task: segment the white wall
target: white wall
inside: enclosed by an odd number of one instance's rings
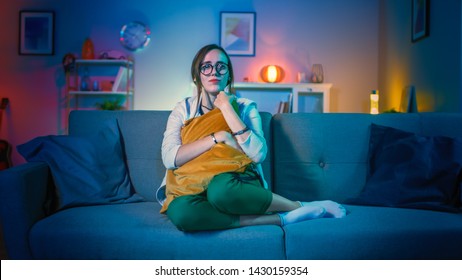
[[[64,75],[61,64],[62,57],[69,52],[80,54],[83,41],[89,36],[93,41],[97,52],[110,49],[123,50],[118,41],[118,32],[123,24],[132,20],[141,20],[152,28],[152,41],[150,46],[141,52],[134,54],[136,62],[136,88],[135,109],[170,110],[175,103],[188,94],[190,82],[190,64],[196,51],[205,44],[218,43],[220,11],[256,11],[257,17],[256,57],[232,57],[238,82],[247,76],[256,81],[261,67],[269,63],[277,63],[286,69],[286,82],[294,82],[297,71],[309,71],[313,63],[323,63],[326,82],[333,83],[331,107],[333,112],[368,112],[368,92],[378,87],[378,0],[284,0],[224,0],[218,1],[206,0],[148,1],[142,0],[120,1],[99,0],[59,1],[46,0],[36,1],[29,0],[17,1],[9,0],[0,12],[0,31],[3,37],[0,51],[3,56],[0,71],[0,96],[10,97],[11,103],[4,120],[0,137],[9,140],[14,146],[39,135],[64,133],[65,109]],[[17,56],[18,16],[20,9],[50,9],[56,12],[56,47],[54,56]],[[13,159],[16,164],[22,162],[22,158],[15,153]]]

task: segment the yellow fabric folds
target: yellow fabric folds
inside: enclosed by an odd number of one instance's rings
[[[166,199],[161,210],[162,213],[166,211],[168,206],[175,197],[200,193],[206,189],[208,184],[215,175],[226,172],[243,172],[252,161],[249,157],[242,152],[230,146],[223,143],[218,143],[209,150],[196,158],[176,169],[172,169],[167,171],[166,194]],[[181,133],[182,143],[185,144],[190,143],[205,137],[210,137],[211,133],[225,130],[231,132],[220,110],[214,109],[208,113],[190,120],[186,122],[182,129]]]

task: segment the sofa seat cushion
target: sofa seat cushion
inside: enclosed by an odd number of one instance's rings
[[[56,213],[36,223],[31,230],[30,239],[31,249],[34,258],[39,259],[182,259],[284,259],[284,251],[283,230],[277,226],[260,226],[239,228],[222,231],[214,231],[191,233],[186,233],[178,230],[165,215],[159,213],[160,205],[155,202],[142,202],[138,203],[105,205],[70,208]]]
[[[291,225],[285,227],[286,239],[286,250],[288,259],[344,259],[365,260],[388,259],[462,259],[462,214],[423,210],[382,207],[345,205],[349,213],[344,219],[318,219]]]

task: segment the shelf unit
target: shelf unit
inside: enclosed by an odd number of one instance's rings
[[[67,110],[69,115],[72,101],[74,101],[74,109],[79,109],[79,99],[87,97],[113,97],[122,96],[126,98],[123,105],[125,110],[134,110],[134,92],[135,94],[134,81],[135,74],[134,71],[134,61],[130,59],[123,60],[105,59],[94,59],[90,60],[78,59],[74,61],[74,66],[70,72],[66,75],[67,101]],[[92,68],[108,68],[117,71],[111,71],[114,73],[108,76],[92,75],[88,76],[98,81],[99,90],[80,90],[84,73],[80,70],[86,67],[87,69]],[[124,86],[114,90],[114,86],[109,82],[113,80],[116,82],[116,80],[122,81]],[[102,88],[103,82],[109,85],[109,90],[106,88]],[[89,84],[88,87],[93,89],[93,84]],[[127,71],[120,71],[124,69]]]
[[[237,91],[241,93],[245,98],[245,92],[247,91],[268,93],[277,91],[278,92],[288,92],[292,94],[291,112],[295,113],[299,112],[303,112],[301,99],[308,96],[320,95],[320,97],[322,104],[322,112],[325,113],[330,112],[330,90],[333,84],[327,83],[255,83],[243,82],[241,83],[235,83],[234,86]]]

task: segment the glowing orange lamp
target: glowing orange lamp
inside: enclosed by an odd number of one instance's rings
[[[281,66],[275,65],[268,65],[264,67],[263,67],[260,73],[261,77],[264,82],[271,83],[277,83],[282,81],[284,77],[284,71]]]

